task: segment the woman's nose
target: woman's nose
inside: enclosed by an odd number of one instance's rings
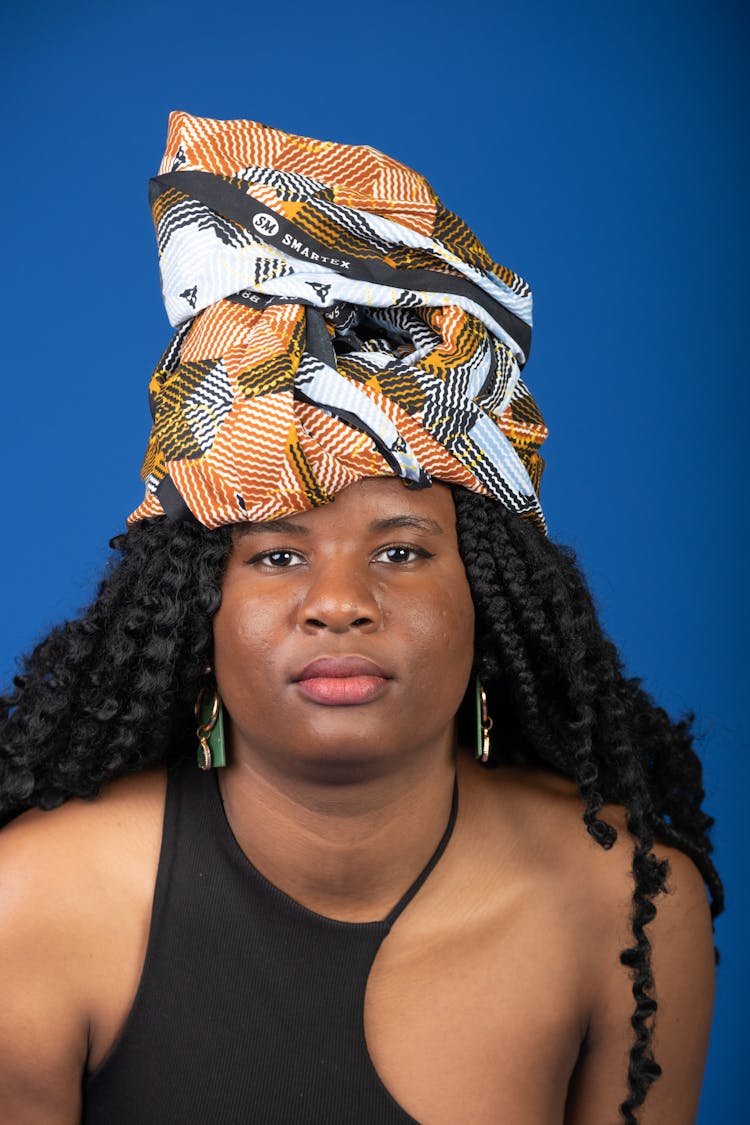
[[[352,628],[371,632],[379,628],[382,621],[382,612],[372,584],[367,575],[342,560],[334,564],[320,567],[314,571],[299,610],[299,619],[303,629],[315,631],[327,629],[333,632],[345,632]]]

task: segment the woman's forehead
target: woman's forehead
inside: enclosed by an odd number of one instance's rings
[[[341,490],[329,503],[305,512],[262,523],[238,524],[235,531],[237,537],[271,531],[304,535],[327,530],[336,530],[340,533],[346,529],[396,530],[400,527],[434,535],[446,534],[455,536],[455,510],[451,490],[447,485],[437,482],[426,488],[407,489],[399,478],[383,477],[365,479],[354,483]]]

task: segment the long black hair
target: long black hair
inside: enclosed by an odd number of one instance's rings
[[[675,723],[647,696],[638,680],[625,677],[615,646],[604,636],[590,595],[571,551],[552,543],[530,522],[512,515],[488,498],[455,488],[458,537],[476,611],[475,667],[487,692],[490,711],[503,717],[503,761],[549,768],[575,781],[584,801],[583,824],[601,848],[611,848],[617,831],[600,816],[605,801],[623,805],[634,841],[632,943],[620,956],[632,973],[634,1004],[627,1098],[619,1110],[629,1124],[660,1070],[650,1049],[655,1007],[647,925],[656,914],[655,897],[666,888],[667,866],[652,854],[655,838],[682,850],[696,863],[711,893],[713,917],[723,908],[722,886],[711,860],[710,818],[702,809],[701,765],[692,745],[689,718]],[[145,520],[111,542],[118,555],[88,610],[56,629],[37,646],[14,681],[15,690],[0,700],[0,825],[29,807],[53,808],[72,796],[91,798],[111,779],[180,756],[194,743],[193,707],[212,648],[211,620],[220,603],[220,586],[231,541],[231,528],[208,531],[197,524]]]

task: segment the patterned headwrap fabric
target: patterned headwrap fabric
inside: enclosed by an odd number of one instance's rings
[[[308,139],[248,121],[218,121],[172,113],[165,156],[150,191],[166,309],[176,331],[149,384],[153,426],[142,472],[147,495],[128,522],[150,516],[193,517],[208,527],[248,520],[269,520],[322,505],[348,484],[368,477],[396,475],[410,487],[426,487],[433,478],[491,496],[544,526],[537,493],[543,464],[537,450],[548,434],[536,404],[519,376],[531,343],[531,293],[526,282],[495,262],[465,224],[443,206],[423,177],[374,149]]]

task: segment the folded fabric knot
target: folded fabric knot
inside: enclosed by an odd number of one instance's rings
[[[396,475],[411,487],[427,487],[434,478],[497,498],[510,509],[544,524],[537,493],[544,463],[537,452],[548,431],[519,373],[528,355],[531,332],[531,292],[524,280],[495,262],[464,223],[444,207],[422,176],[375,150],[298,137],[248,121],[217,121],[172,113],[164,161],[150,188],[165,303],[175,333],[149,383],[153,426],[142,472],[147,496],[128,522],[155,515],[196,519],[208,527],[248,520],[269,520],[327,503],[346,485],[370,476]]]

